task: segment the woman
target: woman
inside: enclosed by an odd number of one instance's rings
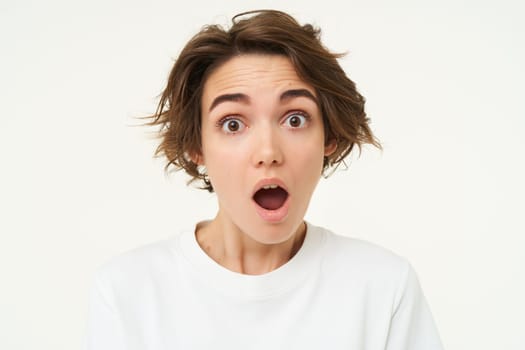
[[[357,146],[367,143],[379,146],[369,127],[364,108],[364,99],[337,63],[337,57],[322,46],[318,31],[310,25],[300,25],[287,14],[276,11],[257,11],[236,16],[230,29],[209,25],[191,39],[176,60],[152,123],[161,127],[163,139],[157,151],[167,157],[169,166],[184,170],[195,180],[203,181],[204,189],[217,194],[219,211],[214,219],[197,223],[194,231],[182,233],[168,240],[137,249],[114,259],[97,271],[92,295],[87,349],[400,349],[441,349],[439,338],[414,272],[402,258],[371,244],[337,235],[303,220],[313,192],[324,170],[336,166]]]

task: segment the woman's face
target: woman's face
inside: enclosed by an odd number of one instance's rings
[[[197,162],[206,167],[209,178],[218,198],[219,212],[217,217],[229,228],[236,230],[261,243],[272,244],[284,242],[294,234],[302,222],[312,194],[321,175],[324,156],[334,151],[335,145],[325,146],[323,124],[314,89],[299,78],[288,58],[277,55],[246,54],[234,57],[215,69],[205,82],[202,99],[202,154],[197,157]]]

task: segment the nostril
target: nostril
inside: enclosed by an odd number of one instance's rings
[[[270,144],[260,142],[254,145],[253,153],[252,154],[253,164],[257,164],[259,166],[264,166],[277,165],[283,161],[283,154],[281,148],[277,142],[273,142]]]
[[[264,160],[260,160],[258,163],[259,165],[270,164],[274,165],[280,163],[280,161],[276,159],[274,159],[268,162]]]

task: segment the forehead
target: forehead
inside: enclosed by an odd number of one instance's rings
[[[292,63],[287,57],[279,55],[247,54],[233,57],[214,70],[205,81],[202,99],[204,109],[216,95],[227,93],[234,93],[241,92],[249,94],[255,94],[259,91],[273,91],[277,94],[281,91],[292,88],[302,88],[310,91],[315,96],[315,89],[302,80],[298,75]]]

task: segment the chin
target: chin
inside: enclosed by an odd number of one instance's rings
[[[252,226],[249,230],[244,232],[253,232],[257,235],[252,235],[248,234],[251,238],[260,243],[269,245],[273,245],[283,243],[287,241],[293,237],[297,231],[303,221],[302,219],[297,222],[293,223],[287,220],[277,223],[269,223],[262,221],[260,226],[258,224],[256,228]]]

